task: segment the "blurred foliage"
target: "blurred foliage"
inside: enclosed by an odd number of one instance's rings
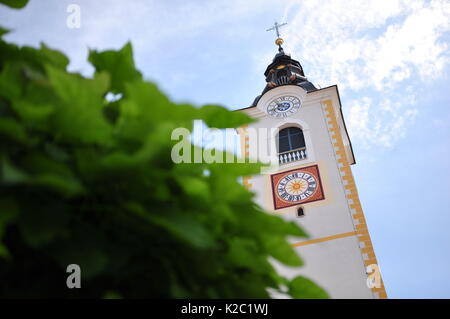
[[[0,297],[80,297],[97,298],[176,297],[211,298],[268,297],[267,288],[283,289],[295,297],[306,298],[327,297],[323,290],[308,280],[300,277],[290,281],[278,275],[268,259],[272,257],[288,266],[301,266],[302,262],[286,240],[286,236],[307,236],[298,226],[266,213],[252,202],[253,195],[238,182],[238,177],[259,173],[259,166],[255,164],[174,164],[171,159],[171,131],[179,126],[191,129],[193,119],[200,119],[213,128],[237,127],[252,121],[246,115],[210,105],[198,108],[191,105],[173,103],[153,83],[144,81],[140,72],[135,68],[130,43],[118,51],[90,52],[89,59],[96,71],[91,79],[65,70],[70,60],[64,55],[42,44],[40,48],[22,47],[0,40]],[[66,284],[66,266],[73,263],[81,265],[82,289],[67,289]],[[21,8],[27,1],[0,1]],[[116,93],[117,100],[106,99],[108,93]]]

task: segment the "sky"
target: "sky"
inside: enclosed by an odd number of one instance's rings
[[[450,100],[450,0],[366,0],[291,0],[279,1],[257,0],[216,0],[212,1],[146,0],[70,0],[31,0],[26,9],[17,11],[0,6],[0,25],[14,30],[4,38],[17,44],[37,46],[42,42],[67,54],[71,58],[70,70],[90,75],[93,69],[86,61],[89,48],[100,50],[121,48],[128,40],[132,42],[137,66],[148,80],[156,81],[162,90],[177,102],[189,102],[197,105],[216,103],[233,110],[249,106],[265,86],[263,73],[276,52],[274,33],[265,31],[276,21],[289,23],[281,30],[285,51],[301,62],[308,80],[320,87],[338,84],[343,110],[357,163],[352,168],[389,298],[450,298]],[[66,23],[70,3],[80,6],[80,28],[69,28]]]

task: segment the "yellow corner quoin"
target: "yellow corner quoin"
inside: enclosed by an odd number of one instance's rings
[[[322,102],[326,113],[326,117],[329,133],[332,139],[335,153],[337,161],[340,165],[340,171],[345,190],[349,206],[352,211],[352,216],[354,223],[355,231],[309,240],[292,244],[293,247],[299,247],[347,237],[355,236],[360,244],[360,251],[363,257],[365,267],[374,264],[378,264],[375,255],[357,190],[350,166],[346,156],[342,137],[334,110],[330,99]],[[249,159],[249,138],[247,130],[248,126],[245,125],[239,128],[241,147],[241,153],[244,158]],[[381,278],[381,287],[370,289],[381,298],[387,298],[383,280]],[[248,189],[252,188],[251,180],[251,176],[245,176],[243,179],[243,185]]]
[[[337,120],[332,104],[332,100],[327,100],[322,102],[325,107],[324,109],[327,114],[327,120],[328,128],[331,138],[335,140],[334,145],[335,154],[338,162],[341,165],[340,170],[344,185],[347,194],[346,196],[349,203],[349,207],[355,212],[352,215],[355,227],[355,232],[358,240],[362,245],[360,249],[364,259],[364,264],[366,267],[372,264],[377,264],[377,262],[361,205],[352,172],[349,164],[345,155],[345,150],[342,137],[339,128]],[[345,237],[345,233],[324,238],[311,240],[307,242],[298,243],[293,245],[301,246],[305,243],[311,243]],[[387,298],[387,294],[384,285],[383,280],[381,280],[381,287],[377,288],[371,288],[374,293],[378,293],[378,298]]]
[[[249,137],[247,133],[247,131],[248,125],[245,125],[239,128],[240,132],[241,152],[242,156],[247,159],[249,158]],[[243,185],[248,189],[249,189],[253,186],[250,182],[251,177],[249,176],[244,176],[243,179]]]

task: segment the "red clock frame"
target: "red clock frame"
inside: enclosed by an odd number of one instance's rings
[[[322,183],[319,170],[317,165],[313,165],[311,166],[294,169],[287,171],[282,172],[271,175],[272,192],[274,207],[275,210],[281,209],[307,203],[326,199],[323,190]],[[316,189],[312,195],[302,200],[296,201],[287,201],[281,198],[278,194],[277,190],[279,182],[286,176],[296,172],[300,172],[307,173],[311,175],[316,179],[317,185]]]

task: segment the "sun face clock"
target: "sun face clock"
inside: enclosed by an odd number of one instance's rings
[[[273,197],[274,201],[274,208],[279,209],[296,205],[324,199],[324,195],[320,178],[319,170],[317,165],[297,169],[271,175]]]
[[[291,95],[285,95],[287,96],[282,96],[271,100],[267,107],[267,113],[273,117],[278,118],[284,118],[296,113],[301,106],[301,102],[299,98]]]

